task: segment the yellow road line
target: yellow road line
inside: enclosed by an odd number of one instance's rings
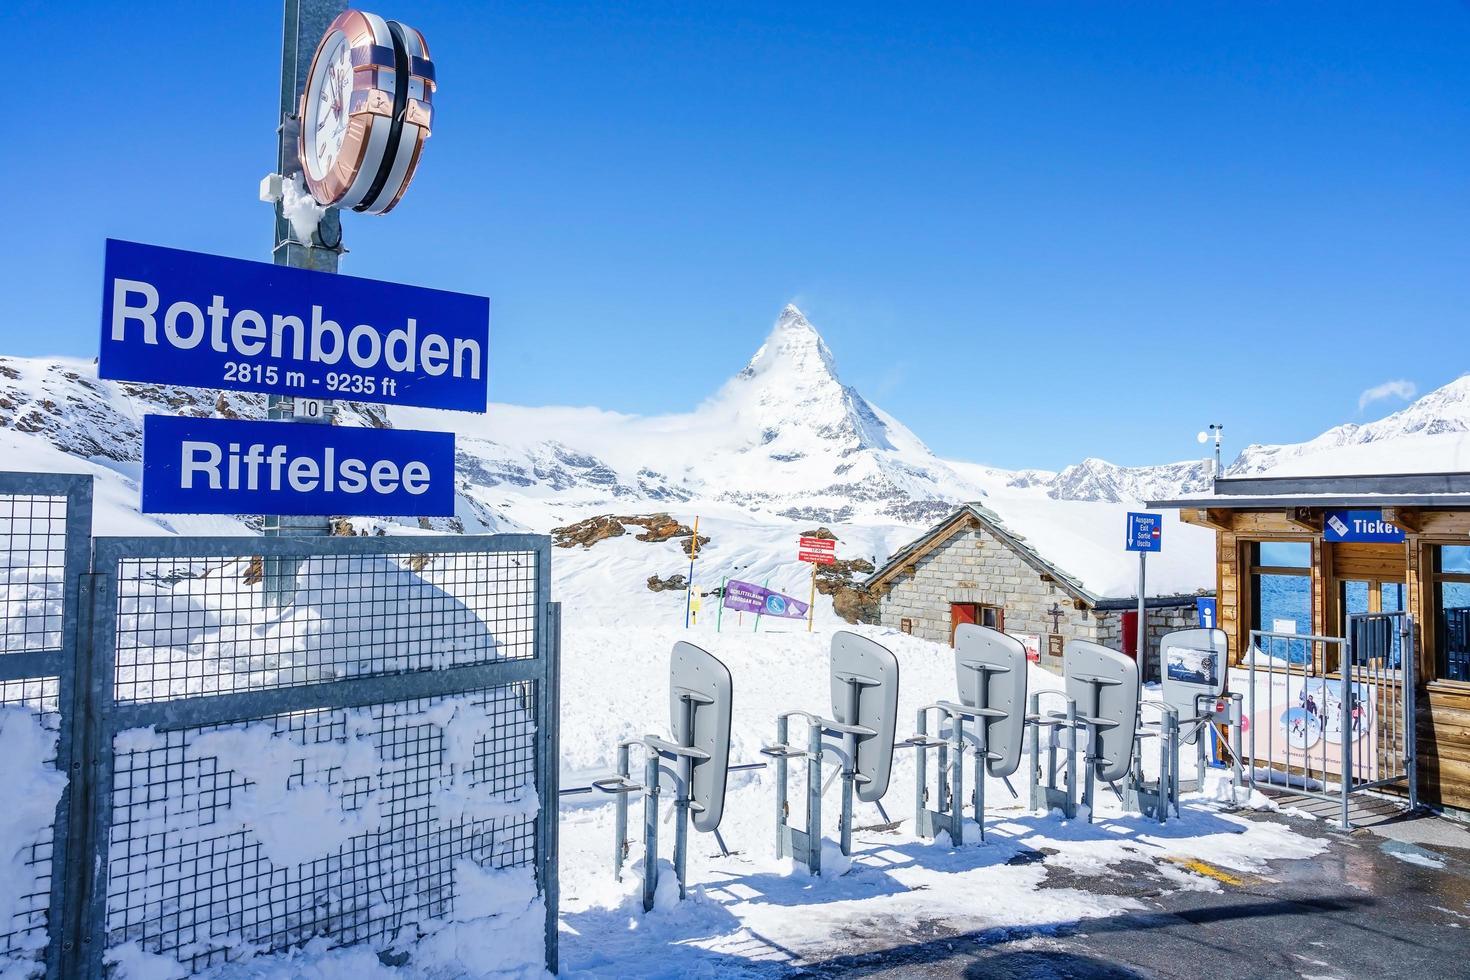
[[[1165,860],[1195,873],[1215,880],[1232,887],[1242,887],[1245,883],[1243,879],[1211,864],[1199,859],[1180,857],[1169,857]]]

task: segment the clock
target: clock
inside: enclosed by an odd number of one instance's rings
[[[432,95],[436,85],[433,65],[423,35],[409,26],[361,11],[347,10],[337,16],[328,28],[313,57],[299,111],[298,155],[307,187],[318,204],[380,214],[390,210],[400,201],[414,174],[432,124]]]

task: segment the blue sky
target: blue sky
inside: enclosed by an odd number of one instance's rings
[[[492,303],[491,399],[526,404],[588,404],[640,414],[690,408],[745,363],[786,301],[801,304],[834,349],[843,377],[946,455],[1009,466],[1059,466],[1091,454],[1134,465],[1196,455],[1193,434],[1208,421],[1225,422],[1228,446],[1304,439],[1337,422],[1375,418],[1470,369],[1470,6],[1464,3],[1055,3],[465,2],[391,2],[373,9],[422,29],[439,68],[436,128],[412,191],[392,216],[347,216],[344,272],[489,295]],[[20,127],[0,159],[7,201],[0,300],[0,352],[96,354],[103,238],[110,236],[266,260],[271,217],[254,193],[273,160],[280,13],[274,2],[118,3],[9,1],[1,12]]]

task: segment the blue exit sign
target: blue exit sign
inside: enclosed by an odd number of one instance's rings
[[[1162,526],[1163,517],[1159,514],[1128,512],[1127,517],[1127,530],[1126,551],[1161,552]]]

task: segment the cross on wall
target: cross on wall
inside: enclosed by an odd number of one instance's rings
[[[1058,603],[1054,602],[1052,609],[1048,610],[1047,614],[1053,618],[1053,633],[1060,633],[1060,620],[1065,615],[1065,611],[1060,607]]]

